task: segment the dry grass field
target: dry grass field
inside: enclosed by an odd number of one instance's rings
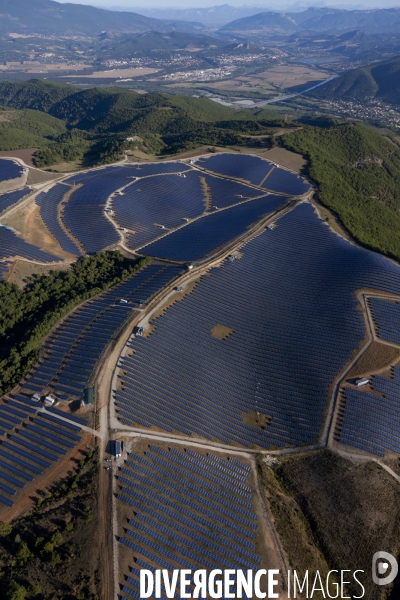
[[[137,77],[152,74],[158,72],[158,69],[149,68],[141,67],[136,68],[120,69],[115,69],[103,71],[96,71],[91,74],[83,75],[76,75],[75,77],[79,78],[100,79],[111,79],[126,78]]]

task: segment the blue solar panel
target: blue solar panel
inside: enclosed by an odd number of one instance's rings
[[[135,351],[133,355],[122,358],[120,376],[124,388],[115,393],[117,407],[124,421],[147,427],[153,425],[169,431],[173,430],[250,447],[276,448],[312,444],[319,438],[330,387],[365,337],[365,323],[357,302],[355,291],[366,287],[400,295],[400,268],[381,256],[351,244],[330,230],[319,218],[310,204],[302,203],[277,221],[275,230],[266,230],[242,247],[243,256],[211,271],[184,300],[173,305],[157,320],[155,331],[147,338],[133,338],[128,345]],[[245,423],[242,415],[254,411],[267,416],[269,424],[263,428]],[[211,333],[217,324],[224,325],[230,334],[223,341]]]
[[[268,195],[258,199],[243,203],[228,209],[214,213],[197,220],[153,243],[141,249],[142,253],[156,257],[182,261],[195,261],[203,258],[234,239],[245,232],[247,228],[267,214],[272,213],[281,208],[286,201],[284,197]]]
[[[5,181],[20,178],[23,173],[23,168],[17,163],[9,159],[5,159],[1,158],[0,161],[0,181]]]
[[[295,174],[280,168],[275,168],[267,178],[262,187],[271,191],[294,195],[302,195],[306,193],[310,190],[310,185],[307,181]]]
[[[255,185],[259,186],[273,167],[272,163],[266,160],[256,156],[230,153],[222,153],[195,160],[197,165],[212,172],[227,176],[245,180]]]
[[[171,448],[170,452],[151,445],[144,455],[131,454],[118,474],[118,483],[121,489],[116,498],[131,506],[133,512],[125,537],[118,540],[133,552],[135,568],[131,568],[127,583],[138,589],[138,579],[140,575],[139,569],[148,568],[152,571],[157,568],[173,569],[172,564],[188,569],[205,568],[257,569],[262,559],[253,551],[257,520],[252,501],[253,492],[249,489],[248,509],[243,508],[242,486],[233,484],[236,477],[248,477],[249,467],[239,461],[232,463],[210,454],[205,456],[193,451]],[[227,475],[226,481],[214,476],[215,469]],[[166,457],[164,462],[154,462],[156,458]],[[151,562],[151,567],[143,558]],[[177,477],[171,478],[171,472]]]
[[[28,188],[17,190],[11,192],[5,193],[0,195],[0,215],[4,211],[9,208],[15,204],[20,200],[26,196],[31,193],[32,190]],[[0,179],[1,177],[1,165],[0,167]]]
[[[42,250],[36,246],[25,241],[19,237],[12,231],[4,226],[0,226],[0,259],[20,256],[20,257],[44,263],[61,262],[60,258]]]
[[[81,252],[77,244],[73,241],[65,230],[62,225],[60,214],[60,203],[67,192],[72,190],[71,188],[65,185],[58,183],[47,192],[40,193],[36,198],[36,204],[40,206],[41,217],[50,231],[58,241],[63,249],[67,252],[80,256]]]

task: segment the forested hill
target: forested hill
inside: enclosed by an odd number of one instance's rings
[[[206,98],[182,97],[156,93],[142,94],[117,88],[94,88],[82,90],[67,84],[55,84],[39,80],[32,80],[24,83],[0,82],[0,103],[8,112],[6,121],[0,122],[0,148],[5,150],[36,146],[40,148],[35,161],[38,166],[49,166],[61,161],[70,161],[91,155],[91,161],[109,162],[120,158],[123,150],[129,147],[127,137],[140,136],[133,144],[146,152],[160,154],[169,154],[192,149],[205,144],[213,146],[244,145],[249,142],[245,135],[268,135],[268,128],[272,124],[286,125],[279,121],[271,122],[266,113],[275,114],[271,111],[261,111],[257,117],[249,110],[239,110],[223,106]],[[26,110],[30,111],[28,120]],[[38,140],[40,130],[42,137]]]
[[[319,200],[336,214],[355,239],[365,246],[394,258],[400,261],[400,149],[394,141],[390,141],[371,128],[362,125],[345,124],[328,128],[304,127],[303,129],[283,137],[285,145],[290,149],[305,155],[309,160],[309,176],[319,185]]]
[[[353,70],[346,73],[309,93],[314,97],[330,100],[342,100],[360,102],[367,100],[377,99],[394,104],[400,104],[400,58],[398,57],[393,59]]]

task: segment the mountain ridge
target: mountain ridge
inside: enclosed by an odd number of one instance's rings
[[[357,102],[362,102],[376,100],[398,105],[400,104],[400,57],[383,61],[349,71],[343,74],[321,87],[309,92],[309,95],[321,99],[336,101],[343,100]]]
[[[251,31],[266,31],[288,33],[304,30],[327,31],[347,31],[357,29],[369,33],[385,33],[393,31],[400,31],[400,8],[361,10],[350,11],[343,9],[313,7],[298,13],[290,12],[262,12],[258,14],[233,21],[223,26],[219,31],[223,32],[234,31],[238,32]]]
[[[52,0],[0,0],[0,34],[15,33],[24,34],[69,35],[78,36],[97,35],[104,31],[109,31],[123,33],[142,33],[149,30],[165,32],[178,29],[184,31],[200,31],[204,30],[204,25],[186,22],[172,21],[165,21],[154,19],[132,12],[124,12],[110,11],[86,5],[74,4],[61,4]]]

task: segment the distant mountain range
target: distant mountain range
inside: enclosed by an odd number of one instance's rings
[[[400,58],[396,58],[382,62],[377,63],[350,71],[309,93],[316,98],[336,101],[341,100],[360,102],[364,102],[367,100],[378,99],[390,103],[400,105]]]
[[[213,28],[221,27],[235,19],[240,19],[254,15],[260,12],[260,6],[250,6],[234,7],[227,4],[224,5],[202,8],[170,9],[165,9],[151,8],[147,9],[143,8],[138,9],[141,15],[158,19],[177,20],[195,22],[200,22],[208,27]],[[113,8],[119,10],[119,7]]]
[[[367,33],[384,33],[400,31],[400,8],[365,10],[347,10],[328,8],[310,8],[302,12],[281,13],[273,12],[264,12],[251,16],[235,20],[223,26],[219,31],[224,32],[266,32],[293,33],[304,30],[323,31],[347,31],[358,29]]]
[[[104,31],[124,33],[141,33],[147,31],[169,32],[173,30],[190,31],[202,31],[205,27],[199,23],[181,22],[173,20],[165,21],[151,18],[131,12],[119,12],[100,9],[89,6],[76,4],[62,4],[49,0],[0,0],[0,34],[14,33],[23,34],[29,34],[33,33],[49,35],[96,35]]]

